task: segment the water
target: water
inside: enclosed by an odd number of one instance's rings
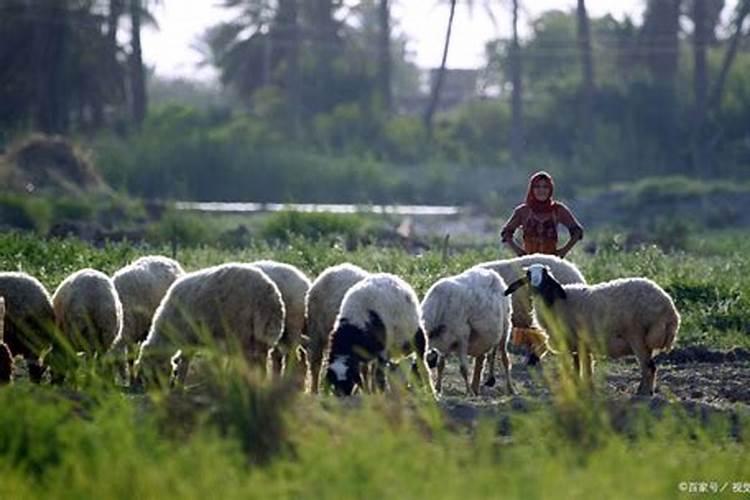
[[[456,206],[417,205],[365,205],[343,204],[299,204],[291,203],[285,204],[273,203],[233,202],[188,202],[184,201],[175,203],[177,210],[225,213],[243,213],[266,212],[295,211],[299,212],[318,213],[322,212],[344,214],[362,213],[408,215],[412,216],[423,215],[458,215],[463,213],[463,208]]]

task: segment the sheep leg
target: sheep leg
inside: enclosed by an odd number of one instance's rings
[[[322,364],[322,355],[318,353],[311,349],[310,353],[309,362],[310,384],[310,392],[313,394],[319,394],[319,380],[320,372]]]
[[[488,374],[484,384],[487,387],[494,387],[496,382],[495,375],[495,366],[496,358],[498,350],[498,346],[494,346],[489,353]]]
[[[271,353],[272,365],[272,374],[277,377],[281,376],[284,369],[284,355],[277,348],[273,348]]]
[[[461,375],[464,380],[466,388],[467,395],[476,395],[469,381],[469,367],[468,350],[468,346],[466,342],[462,342],[459,346],[458,352],[460,367],[460,371]]]
[[[482,355],[475,357],[475,360],[471,387],[474,394],[479,394],[480,385],[481,377],[481,373],[485,362],[486,354],[482,354]]]
[[[500,349],[501,361],[503,366],[506,382],[506,388],[509,395],[515,395],[516,391],[512,384],[511,377],[511,362],[506,349],[504,345]]]
[[[374,389],[377,389],[378,392],[386,392],[388,383],[387,385],[386,369],[384,365],[380,362],[376,361],[372,369],[373,371],[373,379]]]
[[[650,396],[654,393],[656,374],[656,366],[653,360],[651,350],[645,345],[645,336],[639,336],[630,340],[631,347],[638,360],[641,371],[641,381],[637,390],[637,394]]]
[[[437,367],[437,372],[435,386],[435,390],[438,394],[442,392],[442,384],[444,373],[445,366],[446,362],[445,360],[446,356],[445,355],[441,355],[438,360]]]

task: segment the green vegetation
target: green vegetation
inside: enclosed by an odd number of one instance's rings
[[[721,485],[746,479],[750,471],[746,438],[750,423],[745,417],[695,415],[675,406],[654,414],[637,404],[623,413],[579,390],[565,373],[548,381],[555,393],[549,404],[524,404],[524,409],[511,411],[506,400],[473,423],[453,419],[427,400],[398,390],[390,396],[341,401],[296,394],[286,382],[263,383],[240,362],[214,364],[208,357],[204,384],[170,394],[133,395],[91,377],[76,377],[76,388],[35,387],[22,379],[0,391],[0,498],[207,498],[379,498],[478,498],[504,496],[511,498],[662,498],[679,496],[681,482],[716,481]],[[683,317],[679,345],[702,343],[715,347],[750,346],[750,279],[749,238],[734,233],[690,239],[694,252],[665,253],[653,246],[631,251],[607,247],[594,256],[577,253],[573,256],[591,281],[641,274],[657,281],[674,295]],[[189,270],[221,262],[273,258],[298,265],[312,276],[331,264],[349,260],[368,269],[399,273],[422,294],[437,278],[500,255],[491,247],[454,252],[446,262],[436,250],[412,257],[401,250],[361,246],[350,252],[329,239],[309,240],[283,231],[284,240],[232,249],[206,245],[180,247],[178,257]],[[140,254],[169,251],[168,247],[113,244],[99,250],[77,240],[44,240],[25,234],[0,235],[0,269],[22,269],[37,276],[51,289],[73,270],[89,265],[110,273]],[[322,231],[351,229],[356,218],[301,217]],[[294,227],[295,221],[280,215],[265,227]]]

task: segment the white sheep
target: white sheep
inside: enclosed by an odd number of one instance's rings
[[[670,296],[653,281],[643,278],[617,279],[595,285],[573,284],[561,285],[548,267],[534,263],[527,269],[526,275],[510,285],[505,294],[510,294],[524,285],[529,284],[534,292],[538,319],[548,331],[562,330],[563,344],[575,354],[576,365],[584,379],[590,381],[593,370],[593,353],[599,353],[615,358],[633,354],[637,357],[641,371],[641,380],[637,394],[652,395],[655,388],[656,367],[652,357],[654,351],[670,349],[676,338],[680,323],[680,316]]]
[[[505,282],[496,272],[481,268],[473,268],[458,275],[438,280],[428,291],[421,305],[423,322],[428,341],[428,360],[435,360],[436,356],[431,356],[433,349],[440,353],[439,360],[429,362],[437,365],[436,391],[441,392],[446,355],[452,352],[458,353],[461,374],[465,382],[467,394],[478,395],[481,373],[487,353],[499,349],[506,378],[506,388],[510,394],[514,394],[510,373],[511,364],[506,350],[510,332],[511,300],[504,295],[506,288]],[[475,358],[474,370],[471,385],[469,381],[469,354]]]
[[[332,331],[343,299],[347,291],[359,282],[369,276],[368,272],[353,264],[343,263],[326,269],[313,281],[306,298],[306,349],[310,375],[310,391],[317,394],[319,387],[319,376],[324,357],[329,347],[329,338]]]
[[[273,261],[265,260],[250,263],[260,269],[276,284],[281,294],[284,303],[286,315],[283,333],[272,353],[274,371],[278,374],[289,369],[290,361],[301,341],[302,335],[305,329],[306,307],[306,297],[311,285],[310,280],[302,271],[291,265]],[[302,373],[304,373],[304,367],[299,367]]]
[[[14,364],[13,355],[4,340],[4,334],[5,302],[4,297],[0,297],[0,384],[5,384],[12,381],[14,369]]]
[[[561,283],[586,283],[585,278],[575,264],[552,255],[542,254],[537,253],[514,258],[481,263],[475,266],[496,271],[506,283],[512,283],[525,274],[524,268],[533,264],[541,264],[549,267]],[[547,335],[535,325],[531,299],[528,291],[522,290],[512,296],[512,339],[514,344],[528,348],[530,353],[529,358],[529,364],[536,364],[546,352],[550,352]],[[490,355],[489,364],[489,377],[485,385],[494,386],[494,366],[497,353],[495,349]]]
[[[87,268],[73,273],[60,283],[53,295],[52,300],[56,324],[64,339],[70,346],[73,351],[86,353],[90,355],[103,354],[121,332],[123,321],[122,305],[111,278],[98,270]]]
[[[13,355],[23,357],[28,367],[30,380],[38,383],[43,376],[44,366],[40,357],[51,345],[55,345],[55,318],[50,296],[46,289],[36,278],[21,272],[0,272],[0,296],[4,297],[6,313],[4,325],[4,340]],[[62,368],[55,362],[62,353],[61,349],[54,349],[44,358],[54,372]]]
[[[140,352],[134,367],[136,385],[164,382],[170,371],[170,359],[179,361],[175,378],[179,382],[184,382],[194,347],[207,346],[222,346],[225,350],[239,349],[250,365],[265,370],[269,350],[274,347],[281,335],[285,316],[284,304],[278,288],[267,275],[252,265],[239,263],[229,263],[186,274],[174,282],[156,312],[147,338],[141,345]]]
[[[331,336],[326,379],[337,395],[352,395],[357,388],[364,388],[360,372],[368,365],[376,364],[378,371],[382,376],[384,366],[415,351],[417,355],[416,363],[421,380],[431,384],[429,373],[424,359],[426,340],[421,323],[419,302],[413,288],[400,278],[392,274],[378,273],[369,276],[349,289],[343,299]]]
[[[123,324],[121,332],[113,342],[111,349],[114,354],[125,359],[134,355],[133,349],[146,338],[155,312],[170,286],[175,280],[184,275],[184,271],[180,264],[174,260],[163,256],[144,256],[117,271],[112,278],[123,308]]]

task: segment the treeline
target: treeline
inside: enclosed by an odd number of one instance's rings
[[[481,89],[459,107],[435,113],[451,74],[443,65],[424,90],[418,69],[408,61],[406,39],[395,35],[391,1],[377,0],[344,3],[332,0],[224,0],[223,5],[235,15],[230,21],[209,28],[200,40],[206,61],[219,71],[222,88],[231,104],[212,104],[199,110],[189,105],[148,108],[139,32],[154,4],[141,0],[5,0],[0,18],[0,127],[6,138],[27,129],[74,134],[93,131],[98,162],[111,184],[139,195],[207,199],[265,199],[295,201],[350,201],[459,202],[497,197],[507,179],[522,178],[528,170],[545,168],[577,187],[686,172],[699,177],[745,178],[750,160],[750,62],[746,23],[750,0],[741,0],[731,7],[721,0],[648,0],[641,19],[589,18],[584,0],[570,11],[549,11],[530,21],[530,35],[519,37],[523,2],[511,1],[509,13],[495,12],[498,19],[511,19],[512,37],[487,44],[487,65],[476,75]],[[450,20],[469,14],[464,5],[453,3]],[[169,94],[168,86],[160,85],[160,95]]]

